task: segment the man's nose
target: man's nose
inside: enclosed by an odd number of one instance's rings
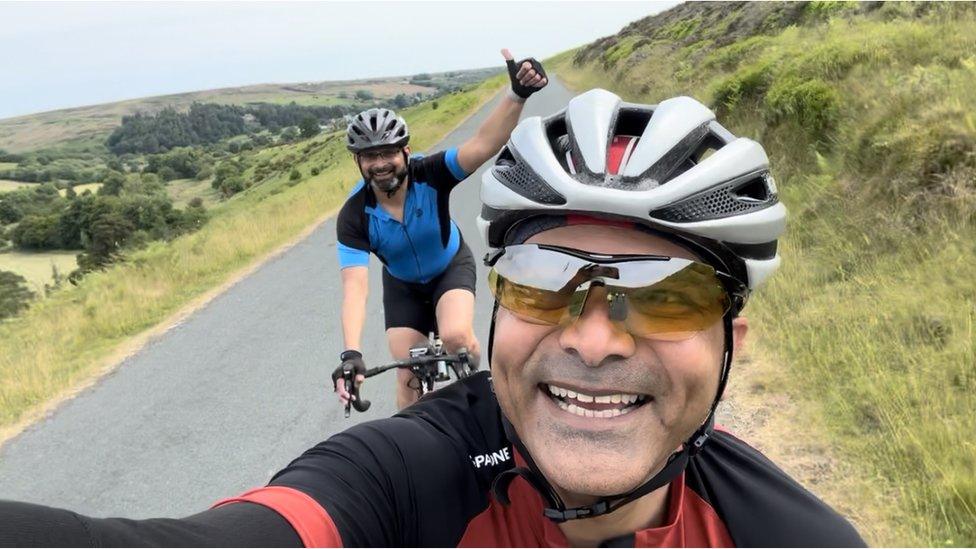
[[[609,358],[628,358],[636,352],[636,341],[620,324],[610,320],[606,289],[595,287],[590,290],[579,318],[563,329],[559,337],[560,345],[564,350],[577,353],[587,366],[597,367]]]

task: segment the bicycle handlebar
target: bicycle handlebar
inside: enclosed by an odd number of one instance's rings
[[[458,364],[464,366],[469,365],[469,354],[462,348],[457,354],[424,355],[368,369],[364,372],[364,377],[369,378],[389,370],[397,368],[408,368],[413,369],[439,363],[451,364],[455,374],[459,379],[466,376],[468,372],[463,372],[452,366]],[[367,411],[371,405],[370,401],[361,399],[358,386],[356,386],[352,372],[344,373],[345,382],[350,394],[355,399],[350,399],[345,406],[345,418],[350,417],[350,409],[354,408],[361,413]],[[427,390],[433,389],[434,378],[430,378],[430,374],[426,374],[430,386]],[[420,395],[424,394],[423,384]],[[420,375],[414,370],[414,375]]]
[[[405,360],[395,362],[385,365],[367,369],[364,377],[369,378],[394,368],[411,368],[415,366],[422,366],[427,364],[440,362],[453,363],[463,363],[468,361],[468,357],[457,354],[452,355],[425,355]]]

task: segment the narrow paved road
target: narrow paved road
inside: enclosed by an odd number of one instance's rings
[[[342,297],[335,251],[335,219],[323,223],[307,239],[270,262],[128,360],[114,372],[0,449],[0,497],[63,507],[94,516],[122,515],[134,518],[186,515],[204,509],[219,499],[265,483],[272,474],[309,447],[355,422],[384,417],[393,413],[393,374],[369,381],[363,393],[375,403],[369,411],[346,420],[334,396],[325,389],[342,347],[338,305]],[[374,365],[390,359],[384,336],[379,263],[373,262],[370,269],[370,295],[364,339],[367,360]],[[478,260],[485,252],[475,226],[482,168],[452,194],[452,213]],[[548,87],[529,101],[524,115],[547,115],[564,107],[571,95],[555,78]],[[485,349],[491,305],[484,288],[485,272],[479,261],[479,283],[475,327]],[[471,135],[494,105],[493,101],[431,150],[457,146]]]

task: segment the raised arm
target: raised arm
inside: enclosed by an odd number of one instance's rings
[[[505,59],[512,87],[478,129],[475,135],[461,145],[458,150],[458,162],[465,173],[471,173],[497,153],[506,142],[517,123],[526,99],[533,93],[544,87],[549,81],[540,63],[534,59],[529,58],[516,63],[508,49],[503,49],[502,54]]]

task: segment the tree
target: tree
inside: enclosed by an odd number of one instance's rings
[[[34,298],[34,294],[27,286],[25,278],[17,274],[9,271],[0,270],[0,320],[12,317],[28,307],[30,302]]]
[[[19,248],[39,250],[48,249],[56,249],[61,247],[61,241],[59,227],[59,217],[56,213],[49,215],[33,215],[24,217],[12,231],[12,239]]]
[[[288,126],[282,130],[279,136],[280,142],[286,143],[294,141],[299,137],[299,133],[298,129],[294,126]]]
[[[317,119],[312,116],[307,116],[299,124],[300,133],[303,138],[310,138],[320,133],[321,130]]]
[[[368,101],[374,99],[374,95],[371,91],[363,89],[355,91],[355,98],[364,101]]]
[[[101,196],[119,196],[124,188],[126,180],[124,175],[119,172],[112,171],[106,178],[101,188],[100,187],[97,194]]]
[[[128,238],[135,230],[134,225],[118,211],[111,211],[101,215],[93,221],[90,227],[90,235],[89,253],[102,265],[109,263],[116,256],[118,251],[125,243]]]
[[[393,104],[397,109],[401,109],[406,107],[410,105],[410,101],[408,97],[403,93],[399,93],[401,94],[396,95],[393,100]]]

